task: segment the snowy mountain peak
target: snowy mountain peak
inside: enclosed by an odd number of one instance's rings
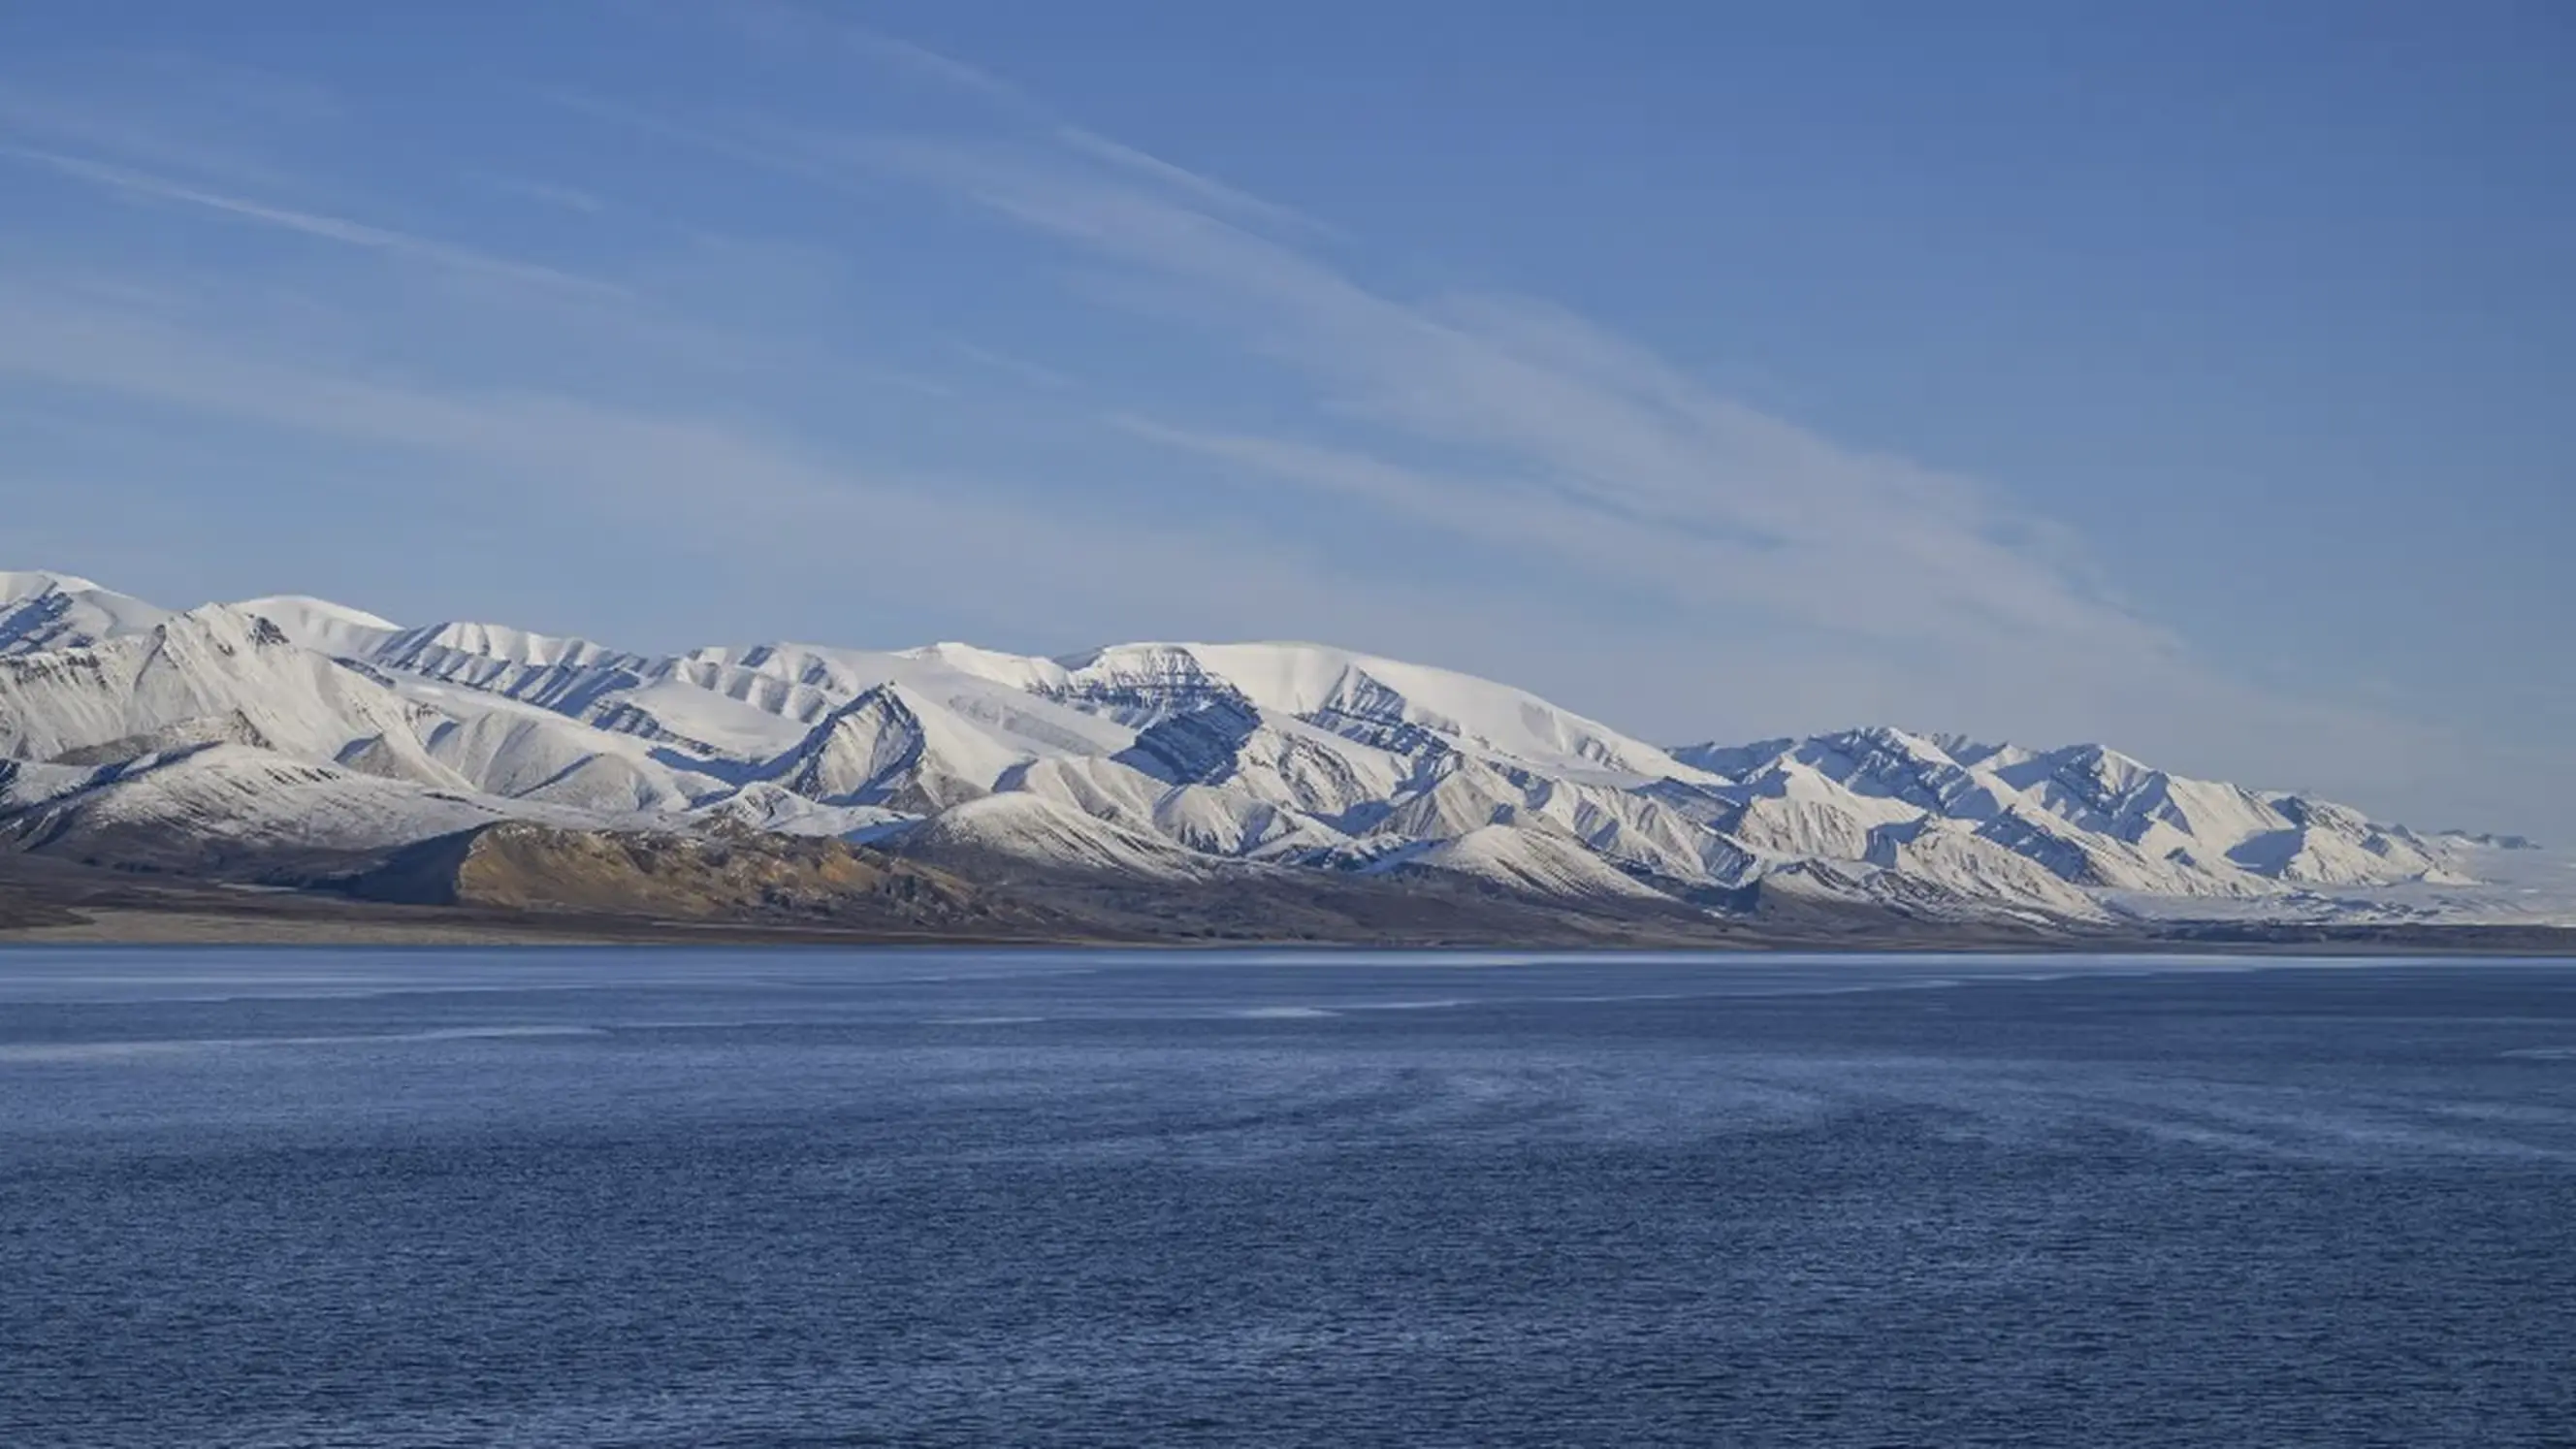
[[[778,760],[767,773],[798,794],[825,803],[882,805],[917,781],[905,777],[921,765],[928,741],[919,717],[893,685],[877,685],[827,716],[794,751]],[[938,801],[926,797],[915,803],[936,808]]]
[[[447,622],[399,632],[384,651],[399,657],[431,657],[437,655],[464,655],[541,668],[580,667],[605,663],[649,664],[644,656],[624,654],[579,637],[546,635],[500,625],[471,622]]]
[[[398,632],[402,626],[369,612],[307,595],[271,595],[236,602],[233,607],[270,618],[293,633],[292,624],[307,622],[380,632]]]
[[[49,592],[77,593],[102,591],[98,584],[83,577],[47,570],[0,571],[0,602],[12,602],[31,595]]]
[[[80,647],[151,629],[170,616],[169,611],[107,589],[79,576],[44,571],[0,572],[0,655]]]
[[[889,652],[779,642],[658,656],[493,624],[453,622],[411,628],[325,599],[279,594],[176,614],[66,574],[0,575],[0,838],[92,842],[179,831],[207,841],[293,843],[302,820],[336,848],[403,844],[474,819],[675,830],[746,827],[878,841],[944,858],[1160,880],[1252,881],[1288,866],[1389,876],[1435,871],[1541,901],[1741,904],[1774,896],[1915,914],[2093,920],[2110,913],[2506,910],[2479,879],[2533,876],[2519,853],[2463,835],[2422,836],[2329,801],[2177,776],[2095,743],[2044,751],[1883,726],[1667,751],[1525,691],[1447,670],[1312,643],[1132,643],[1049,660],[949,642]],[[2564,896],[2540,890],[2509,898],[2535,911]]]

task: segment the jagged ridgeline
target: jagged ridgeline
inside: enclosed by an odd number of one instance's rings
[[[1824,917],[1839,909],[1918,920],[2086,926],[2126,915],[2448,918],[2501,908],[2528,841],[2413,832],[2326,801],[2174,776],[2097,745],[2041,750],[1879,728],[1745,745],[1655,746],[1517,689],[1448,671],[1309,644],[1129,644],[1053,660],[944,644],[889,653],[781,643],[660,657],[480,623],[409,627],[315,598],[275,597],[173,612],[65,575],[0,573],[0,838],[14,849],[109,865],[269,879],[379,881],[450,855],[525,894],[546,861],[600,901],[686,895],[710,913],[823,908],[820,881],[860,879],[842,856],[717,852],[731,878],[672,886],[691,854],[675,841],[761,838],[839,842],[879,883],[908,878],[919,923],[1049,920],[1075,896],[1129,924],[1200,916],[1264,930],[1261,898],[1284,935],[1406,907],[1464,936],[1477,911],[1545,911],[1687,935],[1693,922]],[[659,844],[588,855],[561,831],[651,836]],[[1038,904],[1016,915],[958,894],[1000,885]],[[559,833],[489,836],[476,854],[458,845],[504,823]]]

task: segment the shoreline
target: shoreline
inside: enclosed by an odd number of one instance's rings
[[[1015,936],[869,931],[743,921],[689,922],[430,907],[372,907],[289,894],[258,903],[80,904],[53,907],[41,919],[22,923],[0,919],[0,952],[70,946],[125,947],[651,948],[961,948],[1148,952],[1241,950],[1470,952],[1521,951],[1550,954],[1871,955],[1903,954],[2062,955],[2426,956],[2468,958],[2511,956],[2576,958],[2576,927],[2471,924],[2391,927],[2243,926],[2143,935],[2071,935],[2050,940],[1981,938],[1974,932],[1925,931],[1804,937],[1789,933],[1691,941],[1445,939],[1427,940],[1190,935],[1119,939],[1091,936]]]
[[[477,947],[970,948],[1068,950],[1516,951],[1616,955],[1656,952],[1762,955],[1964,954],[2013,955],[2576,956],[2576,926],[2534,923],[2350,924],[2173,921],[2129,928],[2006,929],[1974,921],[1834,921],[1761,917],[1637,920],[1508,912],[1489,920],[1454,913],[1439,922],[1312,919],[1313,929],[1264,931],[1263,923],[1182,909],[1157,917],[982,923],[953,931],[911,923],[834,922],[785,914],[687,917],[490,903],[432,904],[366,899],[330,891],[235,884],[146,872],[122,872],[16,856],[0,874],[0,951],[66,946]]]

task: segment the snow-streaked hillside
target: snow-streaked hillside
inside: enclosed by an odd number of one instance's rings
[[[229,607],[212,605],[102,636],[94,644],[0,656],[0,756],[33,760],[128,757],[218,737],[305,760],[355,764],[368,773],[466,789],[468,781],[433,761],[418,731],[422,716],[385,683],[295,644],[270,620]]]
[[[1662,748],[1513,688],[1448,671],[1310,644],[1126,644],[1053,660],[948,643],[890,653],[783,642],[665,656],[481,622],[407,626],[327,600],[283,595],[175,613],[64,574],[0,573],[0,761],[0,825],[21,848],[69,850],[150,829],[248,848],[377,849],[500,818],[680,831],[735,827],[901,843],[940,858],[1070,876],[1259,883],[1276,866],[1386,878],[1436,871],[1529,900],[1739,909],[1772,896],[1947,918],[2312,917],[2341,910],[2464,919],[2492,909],[2498,860],[2529,877],[2528,852],[2388,825],[2331,802],[2176,776],[2094,744],[2041,751],[1882,728],[1749,744]],[[2539,918],[2561,897],[2546,870],[2510,897],[2521,918]]]
[[[60,573],[0,571],[0,655],[79,647],[108,637],[144,631],[168,617],[168,612],[137,599],[109,591],[85,579]]]

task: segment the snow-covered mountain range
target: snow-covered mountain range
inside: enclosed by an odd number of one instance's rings
[[[587,829],[825,834],[982,872],[1257,888],[1291,871],[1389,879],[1441,877],[1523,900],[1718,912],[1843,903],[1928,918],[2567,919],[2576,878],[2565,857],[2490,837],[2418,833],[2323,800],[2171,775],[2096,744],[2041,750],[1880,727],[1743,745],[1657,746],[1513,688],[1448,671],[1309,644],[1125,644],[1051,660],[946,643],[888,653],[783,643],[664,656],[475,622],[406,626],[317,598],[271,597],[173,612],[64,574],[0,572],[0,838],[20,849],[172,869],[246,867],[303,853],[383,851],[505,819]]]

